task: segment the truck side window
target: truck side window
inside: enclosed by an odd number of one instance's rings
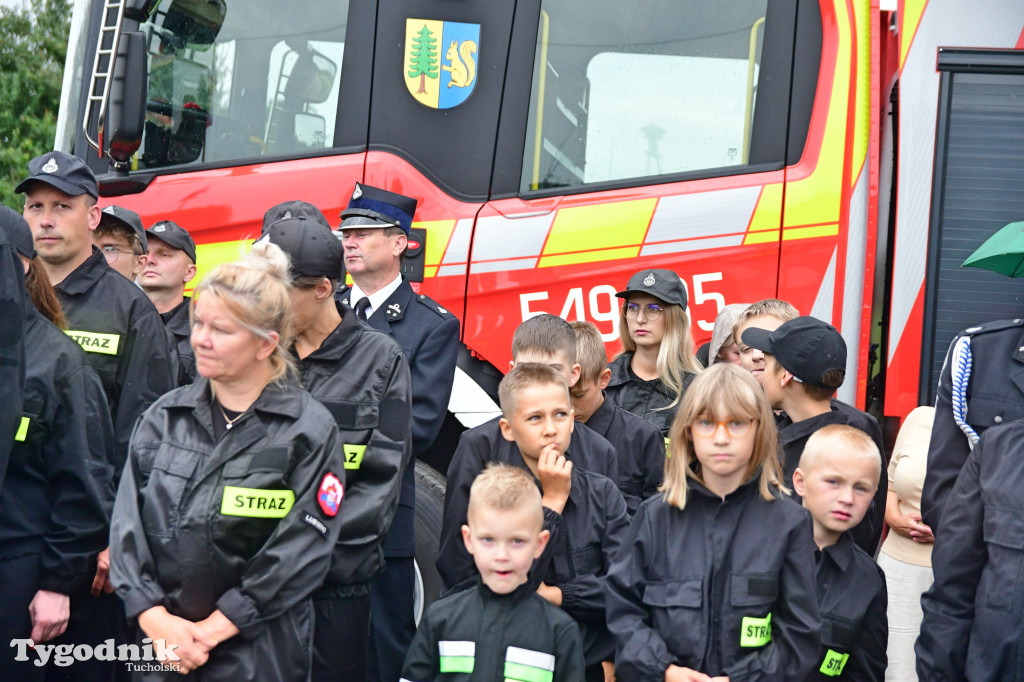
[[[630,3],[608,0],[542,0],[520,191],[531,191],[748,165],[761,64],[768,0],[681,1],[668,3],[640,0]]]
[[[314,152],[333,146],[348,7],[346,2],[339,3],[338,11],[325,18],[305,12],[281,12],[279,3],[269,0],[163,0],[149,21],[141,27],[148,37],[149,73],[145,127],[137,168],[152,168],[231,161]]]

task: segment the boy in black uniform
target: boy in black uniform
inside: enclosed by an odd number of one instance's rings
[[[502,435],[499,416],[463,433],[447,471],[447,486],[438,555],[435,563],[445,586],[445,594],[464,588],[475,578],[472,562],[461,540],[460,528],[465,523],[466,507],[471,483],[488,462],[517,463],[522,459],[516,444]],[[576,336],[568,322],[554,315],[542,314],[524,321],[514,332],[512,347],[512,368],[521,363],[540,363],[556,369],[571,389],[579,380],[580,368],[576,360]],[[607,477],[613,481],[618,481],[617,456],[612,444],[581,423],[572,430],[571,442],[563,453],[575,466]]]
[[[132,430],[139,416],[158,398],[176,386],[169,338],[156,310],[142,290],[109,267],[101,251],[92,244],[91,233],[99,225],[98,188],[94,174],[82,160],[57,150],[31,159],[28,178],[16,187],[16,192],[27,195],[23,215],[32,230],[36,250],[58,296],[69,325],[68,334],[79,343],[103,384],[113,423],[115,440],[108,452],[116,487],[125,462]],[[106,550],[99,555],[93,598],[88,593],[72,596],[71,619],[61,642],[98,645],[123,623],[123,607],[117,597],[100,591],[113,591],[108,581],[109,557]],[[110,676],[115,663],[92,659],[67,668],[68,675],[86,680]]]
[[[619,470],[618,486],[624,497],[631,516],[642,501],[655,494],[664,477],[665,442],[659,429],[651,423],[619,407],[606,398],[603,391],[610,381],[611,371],[607,366],[607,353],[596,326],[586,321],[570,322],[577,338],[577,360],[580,367],[580,380],[570,389],[576,421],[586,425],[611,443],[616,451]]]
[[[333,295],[341,265],[342,247],[332,232],[317,221],[293,216],[268,225],[266,237],[291,256],[292,288],[292,321],[296,336],[292,352],[296,358],[302,385],[333,414],[344,443],[346,483],[341,530],[324,585],[312,594],[315,610],[313,682],[362,681],[366,678],[370,608],[370,582],[384,567],[383,541],[397,509],[403,470],[411,456],[411,394],[408,364],[400,346],[390,336],[361,324],[354,312],[335,301]]]
[[[583,679],[583,660],[578,628],[571,618],[536,594],[527,576],[532,563],[543,552],[550,533],[542,528],[544,515],[539,492],[529,474],[513,466],[491,465],[474,480],[470,493],[467,523],[460,529],[467,549],[472,555],[481,580],[477,586],[436,602],[429,608],[406,657],[402,682],[431,682],[437,680],[550,680],[554,682],[577,682]]]
[[[140,272],[144,264],[148,247],[146,235],[141,219],[135,212],[116,205],[108,205],[102,210],[100,222],[92,236],[94,245],[101,250],[109,266],[132,282]]]
[[[543,496],[546,526],[552,532],[548,550],[535,565],[530,583],[541,595],[573,616],[579,624],[582,632],[587,681],[604,679],[603,663],[613,660],[615,646],[604,620],[604,577],[628,525],[628,515],[623,497],[611,479],[575,465],[572,461],[570,438],[575,425],[568,391],[562,374],[547,365],[521,362],[512,369],[498,387],[503,416],[500,420],[501,435],[508,443],[514,443],[516,453],[508,458],[494,458],[489,460],[524,468],[537,477]],[[458,523],[460,537],[468,515],[468,497],[460,497],[462,479],[447,491],[446,508],[465,510],[459,520],[449,514],[444,517],[443,536],[453,535],[448,523]],[[486,467],[486,462],[478,462],[476,472],[465,467],[459,474],[472,480]],[[549,478],[546,464],[554,461],[557,475]],[[456,588],[471,587],[471,581],[463,580]],[[445,558],[443,548],[438,562]],[[463,542],[463,552],[469,554]]]
[[[742,334],[743,344],[764,353],[764,371],[761,381],[773,409],[784,411],[776,418],[783,451],[784,480],[791,480],[808,438],[817,430],[828,424],[846,424],[859,429],[871,437],[877,447],[881,464],[885,468],[884,451],[880,427],[874,417],[830,397],[845,379],[846,344],[837,330],[825,322],[806,316],[787,321],[772,332],[756,327],[747,327]],[[851,530],[852,539],[872,557],[881,538],[887,492],[887,479],[881,479],[872,504],[862,522]]]
[[[148,249],[144,266],[137,279],[139,285],[152,301],[173,341],[178,357],[177,385],[182,386],[192,383],[196,378],[195,356],[190,343],[191,327],[189,316],[190,297],[184,295],[185,286],[196,276],[196,245],[189,233],[173,221],[166,220],[157,222],[146,231],[148,238]]]
[[[832,424],[819,429],[808,440],[792,479],[795,491],[803,497],[803,506],[811,512],[816,546],[816,581],[822,621],[822,656],[808,680],[822,680],[839,677],[860,682],[882,682],[887,664],[887,595],[884,575],[873,559],[854,543],[848,531],[859,523],[868,509],[881,476],[880,458],[874,443],[865,433],[851,426]]]

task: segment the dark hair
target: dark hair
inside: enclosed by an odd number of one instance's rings
[[[409,235],[401,227],[386,227],[382,229],[384,236],[390,237],[399,236],[407,236],[407,243],[399,257],[400,261],[404,260],[409,247],[408,242]]]
[[[40,264],[39,256],[29,260],[29,266],[25,281],[26,290],[32,303],[39,312],[47,319],[62,330],[67,330],[68,324],[57,296],[45,270]]]
[[[521,352],[530,351],[550,356],[554,356],[560,353],[564,354],[570,368],[576,363],[576,350],[577,338],[575,332],[568,322],[560,317],[546,313],[528,319],[522,322],[514,332],[512,344],[512,355],[515,360]]]
[[[829,401],[837,389],[843,383],[846,373],[842,370],[831,370],[822,375],[821,382],[827,385],[833,385],[837,388],[830,388],[809,384],[799,381],[793,382],[801,388],[806,396],[810,399],[819,402]],[[776,360],[776,375],[781,374],[786,369]]]

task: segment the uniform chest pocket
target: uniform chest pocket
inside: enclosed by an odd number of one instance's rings
[[[340,431],[357,431],[370,430],[376,428],[379,422],[379,406],[375,403],[324,399],[320,401],[328,410],[334,418]]]
[[[841,651],[850,651],[856,643],[859,630],[859,624],[853,620],[831,613],[821,613],[822,625],[821,635],[823,644],[827,647]]]
[[[662,634],[671,651],[676,652],[680,657],[678,664],[690,667],[696,666],[704,649],[708,634],[706,620],[704,616],[703,577],[696,576],[681,579],[651,582],[644,589],[642,600],[653,621],[653,629]]]
[[[987,546],[989,559],[984,569],[979,587],[979,596],[984,595],[985,604],[990,608],[1007,612],[1012,609],[1014,600],[1006,597],[1015,593],[1024,558],[1024,510],[990,506],[986,505],[984,509],[983,538]]]
[[[572,550],[571,556],[573,572],[575,576],[596,574],[602,573],[604,568],[603,563],[603,556],[600,542],[590,543],[583,547]]]
[[[760,647],[769,644],[772,638],[771,617],[771,609],[778,596],[778,575],[774,573],[733,573],[730,577],[730,602],[739,621],[739,646],[744,647]]]
[[[289,450],[285,447],[274,447],[237,456],[223,465],[222,476],[226,479],[232,479],[231,485],[238,485],[237,481],[241,479],[257,479],[271,481],[283,481],[287,473],[289,461]]]
[[[142,513],[143,526],[148,533],[156,535],[170,535],[178,525],[182,514],[181,508],[189,487],[189,483],[200,458],[200,453],[163,446],[159,448],[148,464],[140,461],[139,471],[144,477],[149,474],[140,492],[143,498]],[[140,456],[140,460],[148,460],[145,456]]]

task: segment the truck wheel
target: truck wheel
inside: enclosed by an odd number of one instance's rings
[[[415,594],[415,619],[418,626],[427,606],[438,598],[443,585],[435,566],[442,524],[443,506],[446,484],[445,478],[429,465],[417,460],[415,464],[415,512],[414,529],[416,546],[415,569],[416,573]]]

